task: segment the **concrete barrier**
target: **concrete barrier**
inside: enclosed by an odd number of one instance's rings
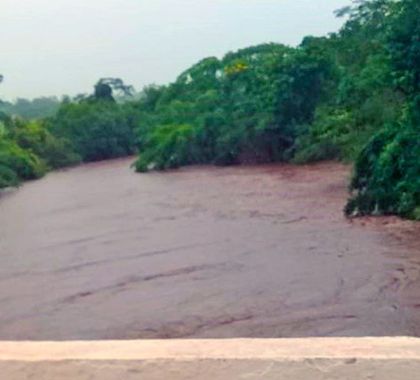
[[[305,339],[243,339],[221,340],[105,341],[75,342],[0,342],[0,380],[23,380],[27,379],[42,380],[130,380],[134,379],[151,380],[179,380],[183,379],[216,380],[222,379],[307,380],[420,380],[420,339],[410,338],[309,338]]]

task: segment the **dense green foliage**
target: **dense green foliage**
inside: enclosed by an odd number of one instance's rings
[[[52,117],[28,120],[12,112],[8,116],[5,112],[0,114],[0,188],[18,185],[21,180],[34,179],[43,176],[48,170],[73,165],[82,161],[86,162],[129,155],[135,153],[135,137],[133,132],[138,118],[136,109],[130,104],[118,104],[113,97],[113,90],[120,91],[127,97],[133,89],[129,86],[125,86],[120,79],[104,78],[97,83],[94,94],[90,96],[79,96],[76,100],[64,99]],[[20,105],[22,101],[17,101],[14,105]],[[36,100],[27,103],[35,104]]]
[[[10,102],[0,101],[0,112],[2,112],[12,116],[16,116],[27,119],[39,119],[52,116],[55,114],[59,107],[60,103],[59,99],[55,97],[40,97],[32,100],[28,100],[23,98],[18,98],[15,102]]]
[[[164,168],[187,164],[200,163],[230,164],[246,161],[275,161],[285,159],[293,145],[296,133],[296,125],[312,122],[316,106],[324,94],[323,87],[332,75],[330,63],[304,49],[293,49],[282,45],[268,44],[254,47],[227,54],[221,61],[216,58],[207,58],[180,75],[175,83],[163,88],[147,88],[138,105],[141,113],[140,126],[138,130],[140,157],[137,163],[137,168],[142,171],[148,168]]]
[[[52,130],[56,135],[61,136],[70,141],[75,152],[81,157],[84,162],[94,161],[124,156],[134,153],[135,143],[135,139],[133,131],[135,125],[127,106],[123,106],[111,101],[99,100],[85,100],[80,102],[63,103],[56,115],[49,121],[52,126]]]
[[[0,128],[0,188],[10,186],[17,185],[21,179],[32,179],[40,177],[44,173],[45,169],[43,164],[36,155],[18,145],[16,141],[12,138],[12,129],[14,126],[13,120],[4,115],[1,115]]]
[[[92,161],[140,153],[135,165],[138,171],[158,170],[178,167],[183,165],[209,163],[221,165],[254,162],[288,161],[302,163],[333,159],[355,163],[350,189],[353,193],[345,209],[347,215],[397,214],[420,220],[420,0],[353,0],[351,5],[338,11],[336,15],[348,18],[341,30],[326,37],[307,37],[295,48],[277,44],[264,44],[228,53],[222,58],[210,57],[202,60],[181,74],[174,83],[164,86],[148,86],[137,100],[132,99],[134,90],[117,78],[102,78],[96,84],[92,95],[82,95],[72,100],[66,98],[58,105],[56,98],[43,98],[30,101],[19,100],[14,103],[1,103],[0,108],[11,116],[1,116],[0,135],[0,187],[17,184],[20,179],[37,178],[50,168],[58,168],[82,161]]]
[[[359,191],[350,201],[346,208],[347,213],[357,212],[361,214],[397,214],[420,219],[420,162],[419,158],[420,146],[419,131],[410,126],[398,125],[399,126],[390,125],[379,132],[370,140],[357,159],[355,167],[356,174],[352,181],[351,187]]]
[[[390,88],[400,96],[400,114],[388,123],[384,123],[363,148],[361,153],[356,160],[355,171],[351,187],[356,192],[346,207],[346,213],[371,214],[398,214],[420,220],[420,3],[416,0],[406,0],[397,2],[393,1],[372,2],[369,7],[380,14],[383,21],[378,32],[381,35],[389,67],[389,75],[392,79]]]
[[[297,49],[275,44],[266,44],[230,53],[220,60],[213,57],[205,59],[180,75],[176,81],[168,86],[146,88],[137,106],[140,117],[139,127],[137,131],[140,156],[136,164],[137,170],[163,169],[197,163],[231,164],[245,162],[265,162],[287,160],[299,163],[328,159],[339,159],[349,162],[356,162],[351,188],[355,192],[346,208],[347,214],[393,213],[417,218],[419,213],[419,155],[419,114],[420,48],[420,3],[416,0],[356,0],[352,5],[337,12],[339,16],[348,17],[344,27],[337,33],[322,38],[306,37]]]
[[[22,119],[11,118],[3,114],[0,118],[0,188],[4,187],[17,185],[21,180],[38,178],[44,175],[47,170],[66,166],[74,164],[80,161],[79,156],[71,149],[70,142],[63,138],[54,136],[44,121],[26,121]]]

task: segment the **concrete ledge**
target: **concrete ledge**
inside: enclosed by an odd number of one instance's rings
[[[420,380],[420,339],[410,338],[311,338],[306,339],[275,339],[189,340],[139,341],[49,342],[0,342],[0,380],[11,380],[33,379],[40,380],[84,380],[90,379],[113,380],[137,379],[164,380],[198,379],[203,380],[233,379],[320,380],[326,379],[413,380]]]

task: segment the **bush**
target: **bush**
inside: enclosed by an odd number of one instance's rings
[[[31,152],[41,158],[49,168],[53,169],[63,167],[70,166],[79,163],[81,159],[74,151],[74,149],[70,141],[64,138],[55,136],[50,132],[50,128],[45,121],[31,121],[15,120],[11,129],[9,136],[22,148]]]
[[[198,161],[193,150],[193,146],[192,141],[194,138],[193,128],[189,125],[165,125],[155,128],[147,137],[144,143],[144,150],[135,164],[136,170],[142,172],[154,169],[161,170],[178,167],[182,165],[186,165]]]
[[[420,146],[420,129],[416,127],[396,124],[386,127],[374,136],[363,150],[356,161],[354,174],[351,184],[351,189],[356,192],[347,205],[345,210],[347,215],[388,214],[395,214],[411,218],[419,219],[420,197],[420,162],[419,158]]]
[[[1,164],[0,165],[0,190],[1,188],[12,187],[17,186],[19,183],[19,179],[16,173],[10,168]]]
[[[42,177],[46,171],[46,165],[34,154],[23,149],[11,141],[4,140],[0,142],[0,165],[3,169],[3,173],[6,173],[6,177],[11,178],[15,177],[21,179],[34,179]],[[12,171],[15,175],[10,175]]]
[[[78,103],[64,103],[55,117],[50,120],[52,127],[52,132],[56,135],[70,141],[75,151],[85,162],[102,160],[130,155],[135,152],[135,137],[133,132],[134,122],[130,119],[129,114],[125,112],[125,108],[113,102],[85,100]],[[60,144],[66,144],[63,140]]]

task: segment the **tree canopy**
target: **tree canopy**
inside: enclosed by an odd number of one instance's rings
[[[337,11],[337,17],[347,17],[340,31],[324,37],[306,36],[298,47],[292,47],[273,43],[254,46],[228,53],[223,58],[211,57],[203,59],[180,74],[174,82],[164,86],[150,85],[134,97],[134,89],[118,78],[102,78],[96,83],[92,94],[69,99],[41,98],[30,101],[19,99],[12,103],[0,103],[0,187],[16,184],[22,179],[37,178],[50,168],[60,167],[83,161],[92,161],[140,153],[135,165],[138,171],[174,168],[184,165],[208,163],[219,165],[286,161],[302,163],[333,159],[354,163],[354,171],[350,186],[351,197],[345,209],[347,215],[396,214],[420,220],[420,2],[416,0],[354,0],[350,5]]]
[[[420,201],[419,167],[420,73],[420,3],[416,0],[358,0],[337,12],[337,16],[348,18],[341,30],[326,37],[306,37],[297,48],[274,44],[265,44],[229,53],[221,59],[210,57],[202,60],[181,74],[175,82],[167,86],[147,88],[137,105],[141,116],[137,132],[140,155],[136,165],[137,170],[162,169],[197,163],[231,164],[245,162],[268,162],[285,160],[302,163],[326,159],[337,159],[356,163],[351,187],[353,195],[346,208],[347,214],[392,213],[418,218]]]

